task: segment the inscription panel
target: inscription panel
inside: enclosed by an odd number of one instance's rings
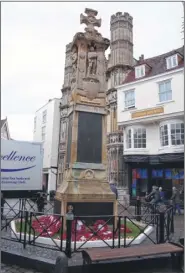
[[[101,163],[102,159],[102,115],[100,114],[91,113],[79,112],[78,127],[78,132],[77,153],[77,162],[92,163]]]

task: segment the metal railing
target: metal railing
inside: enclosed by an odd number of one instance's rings
[[[14,214],[9,218],[8,210],[4,209],[1,224],[1,237],[2,239],[15,241],[23,244],[25,249],[28,244],[42,248],[61,251],[65,252],[68,257],[71,257],[72,253],[80,251],[84,248],[93,247],[106,247],[113,248],[128,247],[142,241],[141,238],[149,240],[149,242],[154,244],[163,243],[171,240],[171,236],[174,232],[173,207],[172,206],[157,211],[157,208],[151,210],[152,214],[143,213],[145,214],[116,215],[104,216],[106,215],[90,216],[74,216],[70,219],[66,218],[66,216],[46,213],[45,214],[37,212],[25,210],[14,210]],[[138,201],[135,212],[142,212],[143,209]]]

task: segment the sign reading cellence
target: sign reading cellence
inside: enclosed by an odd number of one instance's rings
[[[33,163],[36,159],[36,157],[34,156],[30,156],[20,155],[16,152],[18,151],[11,151],[11,153],[5,155],[1,155],[1,162],[2,160],[5,161],[15,161],[13,162],[17,161],[27,163],[29,162]],[[31,166],[23,168],[18,168],[16,169],[8,168],[9,169],[5,168],[6,169],[1,168],[1,172],[15,172],[24,170],[29,169],[35,167],[35,165]]]
[[[131,114],[131,117],[134,118],[139,118],[143,117],[148,116],[159,114],[165,113],[164,112],[164,108],[162,107],[159,107],[155,108],[146,110],[138,111]]]
[[[1,190],[42,190],[42,143],[35,143],[19,141],[9,140],[1,140]]]

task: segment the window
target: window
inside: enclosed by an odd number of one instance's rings
[[[140,78],[145,76],[145,65],[143,65],[135,67],[135,78]]]
[[[171,84],[171,80],[169,80],[159,83],[159,101],[162,102],[168,101],[172,100],[172,95]]]
[[[47,110],[45,110],[44,112],[43,110],[42,117],[42,122],[45,123],[46,123],[47,114]]]
[[[132,146],[132,142],[131,133],[131,129],[129,129],[127,133],[127,146],[126,144],[127,149],[131,148]]]
[[[172,120],[171,123],[165,124],[161,126],[160,127],[160,138],[161,146],[169,146],[184,145],[184,123],[180,121],[179,122],[177,121],[172,123]]]
[[[174,124],[171,124],[170,132],[171,136],[171,144],[174,145],[183,145],[184,143],[184,124],[182,123],[178,123]]]
[[[141,148],[146,148],[146,128],[134,128],[127,130],[126,137],[126,147],[127,149],[134,148],[134,149]]]
[[[146,148],[146,129],[144,128],[136,128],[138,129],[134,129],[134,148]]]
[[[172,56],[171,56],[167,58],[166,57],[166,61],[167,69],[170,69],[175,67],[178,66],[178,59],[177,54]]]
[[[42,136],[42,141],[45,141],[45,136],[46,132],[45,134],[46,128],[46,126],[43,126],[42,129],[42,134],[41,138]]]
[[[126,91],[125,94],[125,108],[134,108],[135,106],[135,91],[133,90],[128,90],[130,91]]]
[[[160,138],[161,146],[168,146],[169,145],[168,136],[168,126],[166,125],[164,125],[160,127]]]
[[[36,125],[37,117],[34,117],[34,131],[36,131]]]

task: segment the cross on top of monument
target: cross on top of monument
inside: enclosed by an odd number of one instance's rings
[[[101,19],[97,19],[96,17],[98,13],[96,10],[86,8],[84,13],[88,15],[86,16],[82,14],[80,16],[80,23],[83,24],[83,23],[87,25],[86,31],[97,31],[93,28],[96,26],[96,27],[100,27],[101,25]]]

